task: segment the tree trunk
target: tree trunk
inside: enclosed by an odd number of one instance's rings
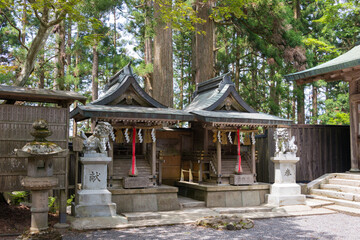
[[[45,82],[45,74],[44,67],[40,67],[39,72],[39,88],[42,89],[44,88]],[[40,61],[39,59],[40,66],[44,66],[43,65],[45,62],[45,58],[44,54],[41,54],[40,57]]]
[[[55,67],[56,69],[56,74],[55,76],[56,78],[54,86],[54,89],[60,90],[64,90],[65,67],[65,59],[66,55],[65,50],[65,32],[64,19],[57,27],[57,60],[55,61],[56,65]]]
[[[173,63],[172,34],[172,30],[170,24],[165,24],[160,18],[160,6],[156,3],[154,3],[154,16],[157,22],[155,29],[154,48],[154,60],[153,67],[154,71],[153,76],[153,98],[165,105],[169,107],[173,107]]]
[[[304,99],[304,87],[303,85],[299,85],[301,86],[295,84],[296,88],[296,92],[297,108],[297,123],[300,124],[305,124],[305,116]]]
[[[183,99],[184,95],[184,57],[185,59],[184,55],[184,51],[182,46],[181,53],[181,59],[180,72],[181,70],[180,77],[180,82],[179,86],[180,90],[180,99],[179,101],[180,109],[183,109],[184,101],[183,102],[184,98]]]
[[[147,0],[146,3],[146,7],[145,30],[144,51],[144,61],[147,66],[153,64],[153,58],[152,53],[153,51],[151,34],[149,28],[150,30],[151,20],[150,15],[152,2],[151,0]],[[153,74],[154,73],[150,72],[143,77],[145,78],[144,85],[145,92],[147,92],[151,97],[153,93]]]
[[[48,37],[51,32],[53,27],[48,28],[42,25],[41,24],[36,35],[30,47],[25,60],[23,64],[21,66],[21,70],[18,76],[17,77],[15,84],[17,86],[24,86],[34,69],[35,61],[39,52],[44,46]]]
[[[313,86],[312,97],[312,122],[313,124],[317,124],[318,113],[317,98],[318,92],[317,87],[314,82]]]
[[[99,64],[97,48],[97,43],[93,45],[93,55],[92,72],[92,99],[93,101],[97,99],[98,99],[98,64]]]
[[[213,44],[214,34],[214,24],[213,20],[209,18],[210,12],[214,1],[212,0],[205,2],[201,0],[197,0],[195,5],[198,17],[207,21],[203,24],[196,24],[196,32],[194,40],[193,50],[194,54],[195,52],[194,59],[195,83],[197,84],[205,81],[209,79],[214,77],[214,47],[213,49],[214,43]],[[206,34],[198,34],[197,32],[204,33]]]
[[[27,7],[26,0],[24,0],[23,5],[24,3],[23,7],[22,18],[22,29],[21,40],[25,45],[26,37],[26,30],[27,14],[26,16]]]

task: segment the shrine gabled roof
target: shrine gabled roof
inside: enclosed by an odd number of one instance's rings
[[[128,65],[113,76],[105,86],[105,93],[96,100],[89,104],[96,105],[116,105],[119,103],[115,102],[119,97],[124,96],[126,91],[131,87],[133,91],[141,101],[140,105],[142,106],[160,108],[165,108],[167,107],[158,102],[150,96],[144,91],[136,80],[137,76],[133,74],[130,63]]]
[[[114,106],[92,105],[88,105],[84,106],[79,106],[71,112],[71,117],[78,121],[84,120],[88,118],[111,119],[132,119],[138,121],[146,120],[157,121],[190,121],[194,120],[193,115],[188,113],[181,110],[174,109],[168,108],[152,108],[148,107],[126,106]]]
[[[233,103],[237,103],[237,108],[244,112],[257,112],[252,108],[240,97],[236,91],[234,84],[231,80],[229,73],[221,76],[213,78],[204,82],[199,84],[197,90],[194,94],[195,96],[192,102],[186,107],[185,111],[191,112],[197,110],[206,110],[210,111],[214,110],[222,104],[227,97],[232,96],[234,99]]]
[[[328,77],[324,75],[331,73],[339,71],[345,69],[360,66],[360,45],[353,48],[347,52],[329,61],[309,69],[302,71],[290,74],[283,76],[288,80],[294,80],[292,81],[298,80],[319,77],[318,80],[322,77]],[[338,78],[334,80],[339,80]]]
[[[287,125],[292,123],[292,120],[285,119],[267,114],[257,112],[244,101],[237,92],[234,84],[231,80],[229,74],[227,74],[211,79],[198,85],[197,91],[194,94],[195,96],[193,101],[185,109],[185,111],[194,114],[196,119],[203,122],[221,123],[230,125],[245,124],[262,126],[260,125]]]
[[[187,112],[166,107],[158,102],[150,96],[142,89],[137,80],[137,76],[132,71],[129,63],[125,68],[121,70],[112,77],[106,85],[104,94],[98,99],[85,106],[77,106],[70,114],[70,118],[73,118],[77,121],[81,121],[90,118],[121,120],[133,120],[139,122],[163,121],[167,122],[186,121],[190,121],[194,120],[194,116]]]
[[[0,100],[18,101],[41,102],[63,104],[70,104],[76,100],[81,102],[85,104],[86,98],[78,93],[69,91],[65,91],[45,89],[36,89],[20,87],[14,86],[0,85]]]

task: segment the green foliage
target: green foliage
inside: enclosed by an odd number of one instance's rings
[[[24,191],[15,191],[10,193],[11,198],[11,202],[15,205],[19,205],[22,201],[23,202],[28,198],[29,194],[28,192]]]
[[[54,197],[50,196],[49,198],[48,196],[48,202],[49,212],[53,213],[57,213],[56,212],[59,208],[59,206],[57,206],[56,201],[56,197]]]
[[[68,200],[67,198],[67,206],[71,206],[72,203],[75,198],[75,194],[72,194]]]

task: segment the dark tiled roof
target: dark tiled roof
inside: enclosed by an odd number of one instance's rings
[[[78,93],[69,91],[64,91],[45,89],[34,89],[21,87],[13,86],[0,85],[0,99],[2,100],[25,101],[36,102],[59,103],[71,103],[77,100],[85,104],[87,98]]]
[[[155,100],[144,91],[136,80],[137,76],[132,73],[132,70],[130,64],[114,75],[109,81],[105,88],[107,90],[100,98],[85,106],[79,106],[70,113],[70,117],[78,121],[79,121],[89,118],[111,118],[119,120],[124,119],[132,119],[148,121],[190,121],[194,120],[194,116],[189,113],[182,110],[179,110],[168,108]],[[117,103],[118,99],[125,96],[124,94],[131,89],[132,94],[136,95],[140,102],[135,103],[123,104]]]
[[[70,117],[75,119],[79,121],[89,118],[106,118],[129,119],[149,119],[154,120],[165,121],[169,120],[180,121],[190,121],[194,120],[194,116],[181,110],[174,109],[168,108],[156,108],[136,106],[114,106],[92,105],[88,105],[84,106],[79,106],[71,112]]]
[[[193,113],[197,119],[203,122],[222,123],[228,123],[229,125],[240,124],[248,125],[246,124],[257,125],[287,125],[292,123],[293,121],[262,113],[259,113],[252,108],[240,97],[235,88],[234,84],[231,80],[229,74],[226,74],[207,81],[198,85],[198,89],[194,94],[194,99],[184,110],[190,113]],[[229,97],[230,96],[236,101],[237,111],[233,109],[228,111],[224,110],[219,110],[219,106],[224,103],[225,99]]]

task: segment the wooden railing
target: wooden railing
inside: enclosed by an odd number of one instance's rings
[[[198,182],[202,182],[203,180],[203,174],[207,174],[206,173],[210,174],[210,169],[212,168],[210,165],[212,154],[206,153],[203,151],[195,151],[193,152],[187,153],[183,153],[182,156],[181,176],[180,179],[181,181],[185,181],[185,174],[183,173],[188,173],[189,178],[189,182],[193,182],[194,180],[194,174],[196,174],[198,178]],[[207,170],[204,170],[205,164],[208,164]],[[189,166],[187,167],[184,166],[185,163],[189,163]],[[196,169],[197,166],[197,171]]]

